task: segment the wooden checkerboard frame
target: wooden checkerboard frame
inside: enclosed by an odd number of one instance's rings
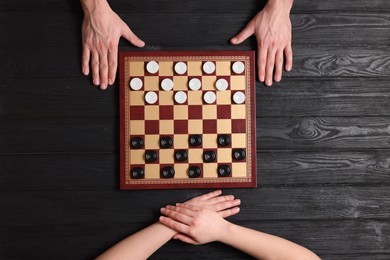
[[[254,51],[187,51],[183,52],[161,51],[130,52],[120,52],[119,64],[120,68],[120,189],[148,189],[193,188],[256,187],[256,139],[254,69]],[[161,149],[158,144],[160,136],[171,136],[174,140],[174,146],[169,149]],[[202,146],[194,148],[188,145],[188,139],[191,134],[202,134],[203,141]],[[232,168],[232,174],[228,177],[219,177],[216,173],[217,169],[220,164],[227,164]],[[218,147],[216,139],[221,134],[227,134],[231,136],[232,142],[229,147]],[[201,156],[205,150],[213,150],[217,155],[217,161],[212,163],[204,163]],[[234,148],[242,148],[248,153],[244,161],[238,161],[232,160],[232,153]],[[151,163],[145,163],[144,154],[146,150],[155,150],[159,153],[158,161]],[[244,104],[233,104],[231,95],[236,91],[243,91],[247,97]],[[151,105],[144,102],[144,96],[147,91],[155,91],[158,95],[158,103]],[[214,104],[205,104],[202,100],[202,94],[207,91],[212,91],[216,93],[217,99]],[[184,75],[178,75],[174,72],[173,65],[180,60],[187,64],[188,70]],[[188,153],[188,160],[181,162],[175,162],[173,154],[177,149],[185,149]],[[168,165],[175,168],[175,178],[162,178],[160,172],[161,168]],[[197,178],[188,178],[188,168],[191,164],[198,166],[202,169],[202,175]],[[176,91],[185,91],[188,97],[185,104],[175,104],[173,96]],[[132,149],[129,144],[132,137],[142,137],[146,145],[141,149]],[[141,179],[130,178],[130,172],[133,167],[141,167],[145,169],[145,177]],[[245,71],[241,74],[234,74],[230,67],[236,60],[245,63]],[[159,62],[159,71],[155,74],[148,73],[145,68],[146,63],[153,60]],[[205,74],[202,70],[202,64],[207,61],[215,62],[216,70],[213,74]],[[173,91],[165,91],[160,88],[160,82],[165,78],[173,79],[174,87]],[[193,91],[188,88],[188,81],[192,78],[199,78],[202,82],[201,90]],[[218,91],[215,87],[215,80],[223,78],[229,81],[229,88],[225,91]],[[132,90],[129,86],[129,82],[134,77],[142,78],[143,86],[139,91]]]

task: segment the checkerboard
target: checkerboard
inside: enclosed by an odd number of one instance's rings
[[[256,187],[255,99],[254,76],[254,52],[247,51],[173,52],[149,51],[147,52],[120,52],[120,59],[120,185],[121,189],[203,188],[240,187]],[[235,92],[245,93],[245,102],[238,104],[232,101]],[[166,78],[173,80],[173,90],[162,90],[161,83]],[[185,62],[187,70],[182,74],[176,73],[174,67],[177,62]],[[189,81],[194,78],[200,79],[201,85],[199,90],[189,89]],[[221,91],[216,88],[217,79],[225,79],[228,83],[228,89]],[[176,103],[174,95],[180,91],[184,92],[187,98],[183,104]],[[157,94],[157,101],[150,105],[144,98],[149,91]],[[204,94],[210,91],[215,94],[216,100],[212,104],[205,103]],[[240,73],[233,73],[232,66],[237,60],[244,65],[244,71]],[[157,62],[159,68],[156,73],[147,72],[147,64],[151,61]],[[211,61],[215,66],[215,71],[207,73],[202,69],[203,63]],[[135,90],[130,87],[130,81],[135,78],[143,83],[141,88]],[[172,147],[161,147],[161,141],[165,136],[172,140]],[[215,154],[215,160],[211,162],[205,161],[205,155],[208,151]],[[195,136],[202,139],[200,145],[191,145],[190,139]],[[145,160],[146,154],[151,152],[157,155],[153,162]],[[194,166],[200,171],[194,176],[189,173],[189,169]],[[174,174],[167,176],[162,170],[168,166]],[[178,160],[177,155],[178,151],[186,154],[185,160]],[[246,156],[237,159],[234,155],[238,150]],[[222,145],[217,141],[221,138],[227,138],[229,142]],[[221,166],[230,169],[221,175]],[[137,146],[131,145],[138,140],[143,142]]]

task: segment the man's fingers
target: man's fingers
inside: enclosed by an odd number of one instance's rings
[[[234,200],[234,196],[232,195],[224,195],[226,196],[221,196],[208,200],[208,205],[212,206],[219,203],[226,201],[230,201]]]
[[[275,58],[276,52],[271,46],[268,50],[267,55],[267,59],[265,71],[266,75],[265,76],[265,84],[268,86],[272,86],[274,68],[275,64]]]
[[[95,51],[93,51],[92,54],[91,62],[92,74],[93,83],[96,87],[97,86],[100,84],[99,69],[99,54]]]
[[[108,84],[111,85],[114,83],[116,75],[117,67],[117,48],[116,48],[111,51],[109,49],[108,56]]]
[[[126,24],[126,28],[122,35],[122,36],[135,46],[138,47],[142,47],[146,44],[144,42],[135,35],[127,25]]]
[[[86,77],[89,73],[89,69],[90,57],[90,49],[85,45],[83,46],[82,57],[82,72]]]
[[[280,81],[282,77],[283,59],[283,51],[284,50],[280,49],[276,52],[275,61],[275,67],[274,78],[275,82],[279,82]]]
[[[247,25],[241,32],[231,39],[231,43],[234,44],[239,44],[246,40],[249,37],[254,34],[255,26],[254,19],[247,24]]]
[[[201,200],[208,200],[212,198],[214,198],[222,194],[222,191],[220,190],[216,190],[205,194],[198,197]]]
[[[260,82],[264,82],[265,78],[265,71],[267,56],[267,48],[263,46],[264,47],[260,47],[259,45],[257,55],[258,74],[259,80]]]
[[[160,216],[159,221],[166,226],[172,229],[178,231],[176,232],[184,233],[184,234],[188,232],[189,228],[190,227],[182,223],[176,221],[170,218],[164,217],[165,216]]]
[[[236,214],[239,213],[240,209],[239,207],[235,207],[233,208],[232,208],[218,212],[218,213],[222,218],[226,218],[228,217]]]
[[[172,211],[178,212],[190,217],[194,217],[196,215],[196,211],[194,211],[190,209],[183,207],[180,206],[178,207],[167,205],[165,208]]]
[[[235,199],[237,200],[227,201],[221,202],[211,206],[209,207],[211,208],[215,211],[217,212],[240,205],[241,201],[239,199]]]
[[[99,66],[100,84],[100,88],[104,90],[105,89],[107,88],[107,84],[108,80],[107,81],[108,75],[108,62],[107,51],[102,51],[101,53],[100,51],[99,62]]]
[[[284,51],[286,63],[285,61],[285,69],[286,71],[290,71],[292,68],[293,60],[293,56],[291,44],[288,44],[285,49]]]
[[[170,218],[173,220],[189,225],[191,222],[192,218],[189,216],[180,212],[166,208],[161,208],[161,213]]]

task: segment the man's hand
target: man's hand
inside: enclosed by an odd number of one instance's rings
[[[267,4],[247,25],[240,33],[231,39],[231,44],[240,44],[249,37],[254,34],[256,36],[258,48],[257,53],[258,76],[260,81],[265,83],[267,86],[271,86],[273,81],[279,82],[282,77],[283,60],[285,59],[285,70],[290,71],[292,67],[291,29],[291,22],[289,16],[293,1],[294,0],[269,0]]]
[[[143,47],[145,43],[136,36],[131,30],[110,7],[106,0],[80,0],[84,11],[84,18],[82,26],[82,71],[84,75],[88,75],[90,71],[89,67],[91,64],[93,84],[97,86],[100,85],[100,89],[106,89],[107,85],[111,85],[114,83],[117,69],[117,57],[119,40],[122,36],[134,45],[138,47]]]

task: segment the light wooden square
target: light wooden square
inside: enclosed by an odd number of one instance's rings
[[[195,91],[190,90],[187,92],[188,98],[188,104],[191,105],[201,105],[203,104],[203,100],[202,91],[199,91],[201,90]]]
[[[206,178],[218,178],[218,176],[217,171],[218,167],[217,163],[204,163],[203,166],[203,177]]]
[[[216,74],[219,75],[231,75],[231,65],[230,61],[217,61],[216,64]]]
[[[173,134],[174,132],[174,124],[173,120],[160,120],[159,122],[160,134]]]
[[[130,160],[130,164],[143,164],[144,162],[144,150],[140,149],[141,150],[130,150],[129,158]]]
[[[175,105],[174,108],[174,119],[188,119],[188,106],[186,105]]]
[[[177,149],[187,149],[189,147],[188,142],[188,135],[181,134],[177,134],[175,135],[174,136],[174,148]]]
[[[204,134],[203,137],[203,147],[206,148],[216,148],[218,146],[217,143],[217,134]]]
[[[217,104],[232,104],[232,102],[231,91],[227,90],[223,91],[218,91],[216,92],[217,98]]]
[[[145,135],[144,141],[145,145],[145,149],[151,149],[156,150],[154,149],[159,149],[159,135]]]
[[[188,123],[188,130],[189,134],[202,134],[203,132],[203,122],[202,120],[198,120],[194,119],[195,120],[189,120]]]
[[[146,164],[145,167],[145,179],[159,179],[160,177],[160,169],[159,164]]]
[[[216,105],[205,105],[203,106],[202,107],[202,111],[203,119],[217,119],[217,109]]]
[[[217,132],[221,134],[223,133],[226,134],[230,134],[232,132],[232,128],[231,121],[230,119],[218,119],[217,122]]]
[[[160,91],[158,92],[159,100],[159,105],[174,105],[173,92],[174,91]]]
[[[236,177],[234,178],[241,177],[247,177],[247,164],[245,163],[233,163],[232,166],[232,177]]]
[[[145,92],[143,91],[130,91],[129,94],[129,105],[145,105],[144,96]]]
[[[130,121],[129,122],[129,129],[130,134],[134,135],[138,135],[141,134],[141,135],[145,133],[145,125],[143,120],[132,120]]]
[[[244,104],[233,104],[231,108],[231,118],[234,119],[245,119],[246,117],[246,105]]]
[[[202,75],[202,62],[200,61],[191,61],[187,63],[188,68],[188,72],[187,74],[191,76],[198,76]]]
[[[232,134],[232,147],[235,148],[246,148],[247,141],[246,136],[246,134]]]
[[[159,64],[159,70],[158,74],[161,76],[172,76],[174,75],[173,66],[173,62],[169,61],[160,61]]]
[[[175,173],[174,178],[177,179],[188,179],[188,171],[189,165],[185,163],[183,164],[175,164],[174,169],[175,169]]]
[[[145,76],[144,79],[144,90],[147,91],[158,91],[159,89],[159,77],[157,76]]]
[[[238,76],[231,76],[230,82],[230,86],[232,90],[245,90],[246,88],[246,86],[245,75],[240,75]]]
[[[144,62],[140,61],[130,61],[129,64],[129,76],[144,76]]]
[[[232,148],[219,148],[217,152],[218,154],[218,162],[223,163],[231,163],[232,161]]]
[[[204,90],[216,90],[215,84],[216,80],[216,76],[203,76],[201,82],[202,80],[202,85],[201,89]]]
[[[174,163],[174,150],[172,149],[161,149],[160,148],[159,153],[160,164],[169,164]]]
[[[188,77],[186,76],[174,76],[173,80],[174,84],[173,90],[176,91],[183,91],[188,90]]]
[[[145,120],[158,120],[159,118],[159,107],[157,106],[145,106],[145,112],[144,117],[145,115]]]
[[[205,151],[201,148],[189,148],[188,153],[188,162],[191,163],[203,163],[203,151]]]

